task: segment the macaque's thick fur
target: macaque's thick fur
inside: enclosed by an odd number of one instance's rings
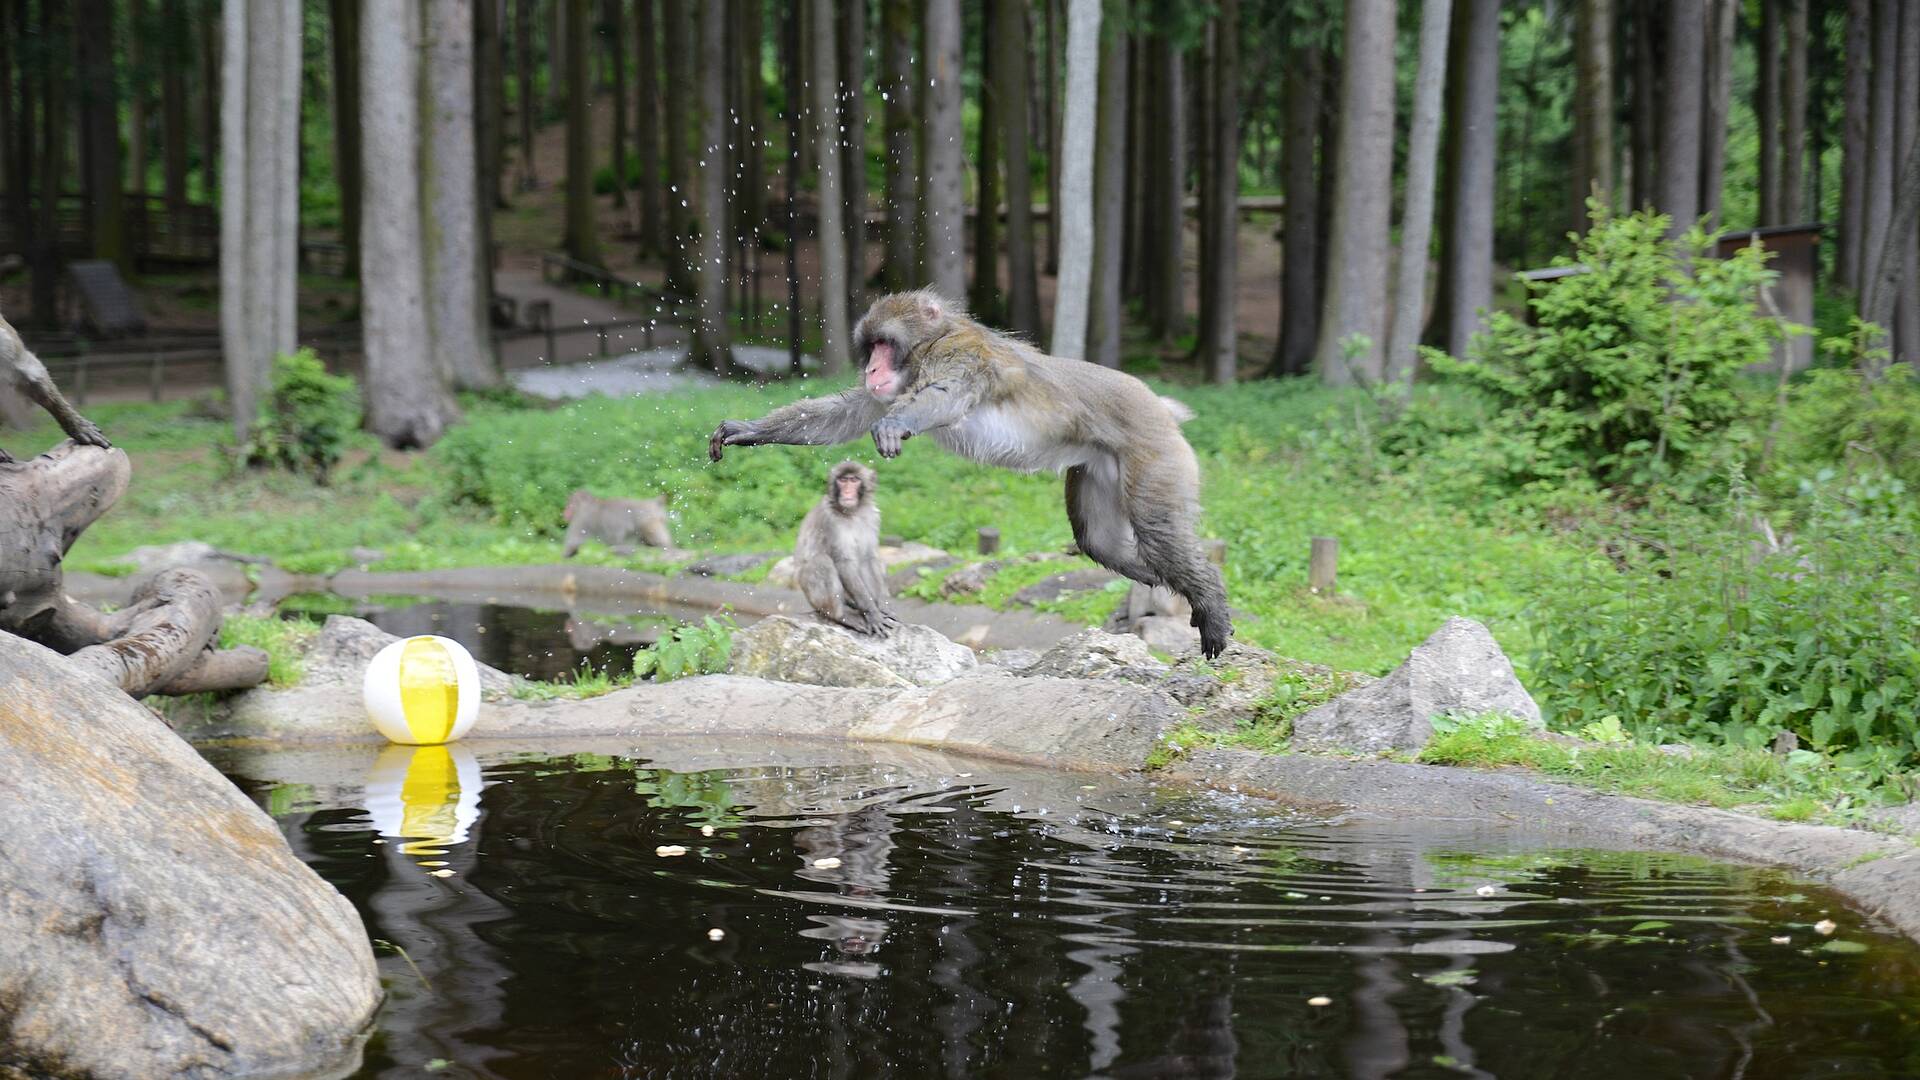
[[[667,500],[663,497],[644,499],[605,499],[597,497],[584,490],[577,490],[571,495],[563,516],[567,526],[563,556],[571,559],[588,539],[598,540],[609,546],[643,544],[658,548],[672,548],[673,543],[668,524]]]
[[[97,426],[80,414],[57,389],[43,364],[24,344],[15,329],[0,316],[0,379],[4,379],[18,392],[50,413],[68,437],[78,444],[110,448],[111,444]],[[0,449],[0,464],[15,460],[4,449]]]
[[[904,440],[924,433],[945,449],[978,462],[1024,471],[1064,471],[1066,507],[1079,548],[1097,562],[1140,583],[1167,586],[1189,600],[1207,657],[1223,652],[1232,631],[1221,575],[1205,557],[1194,531],[1201,482],[1195,456],[1178,428],[1191,414],[1182,404],[1155,396],[1138,378],[1099,365],[1045,355],[1026,343],[984,327],[936,293],[921,290],[877,299],[855,330],[855,348],[864,368],[863,385],[829,397],[801,400],[753,421],[722,422],[710,440],[710,457],[719,460],[726,445],[841,444],[870,433],[882,457],[896,457]]]
[[[825,497],[807,514],[798,531],[795,554],[796,576],[799,587],[814,610],[825,619],[859,632],[885,637],[899,624],[887,607],[889,597],[879,552],[879,511],[873,500],[876,476],[872,469],[846,460],[831,471]]]

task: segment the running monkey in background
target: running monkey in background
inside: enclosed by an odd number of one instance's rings
[[[1233,632],[1220,573],[1206,558],[1193,528],[1199,509],[1200,476],[1197,461],[1179,426],[1193,414],[1179,403],[1159,396],[1131,375],[1082,361],[1049,356],[1016,339],[986,328],[933,291],[897,293],[877,300],[855,328],[855,350],[864,367],[863,385],[836,395],[792,403],[756,420],[725,420],[710,437],[710,458],[720,460],[726,446],[775,444],[831,445],[871,435],[881,456],[895,458],[908,438],[925,433],[945,449],[975,461],[1022,471],[1064,470],[1066,507],[1077,544],[1093,560],[1139,583],[1168,586],[1190,602],[1205,656],[1217,657]]]
[[[899,622],[886,606],[888,595],[879,553],[879,512],[872,498],[876,479],[873,469],[845,460],[831,470],[826,495],[805,517],[798,533],[795,556],[797,583],[812,607],[822,617],[856,631],[886,637]]]
[[[567,524],[563,557],[572,558],[587,539],[599,540],[610,547],[639,544],[660,548],[671,548],[673,544],[668,525],[669,520],[666,496],[647,499],[606,499],[597,497],[584,490],[577,490],[571,495],[562,517]]]

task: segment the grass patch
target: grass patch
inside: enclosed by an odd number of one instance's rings
[[[304,674],[303,658],[306,646],[320,630],[319,624],[304,618],[287,619],[236,614],[227,617],[222,623],[220,634],[220,648],[252,646],[265,650],[269,657],[268,683],[271,687],[284,689],[298,684]]]
[[[597,697],[631,685],[634,680],[632,674],[616,675],[604,670],[595,669],[583,662],[581,668],[565,678],[548,681],[516,679],[511,694],[516,700],[531,701],[582,700]]]
[[[1147,755],[1143,763],[1143,768],[1149,771],[1163,770],[1190,756],[1194,749],[1217,744],[1216,736],[1191,724],[1182,724],[1162,735]]]

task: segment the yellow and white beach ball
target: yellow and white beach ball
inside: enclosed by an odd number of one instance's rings
[[[390,745],[382,749],[365,780],[365,803],[375,829],[383,836],[402,840],[399,850],[406,855],[444,855],[446,846],[464,843],[477,820],[484,775],[473,751],[461,745],[404,746]]]
[[[376,729],[391,742],[410,745],[436,745],[459,739],[471,729],[477,718],[481,689],[477,665],[465,648],[452,639],[431,635],[405,638],[384,648],[371,660],[365,674],[363,692],[366,709]]]

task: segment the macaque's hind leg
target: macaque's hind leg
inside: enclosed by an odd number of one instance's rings
[[[1222,575],[1206,558],[1192,526],[1199,478],[1191,459],[1171,458],[1134,463],[1135,474],[1126,477],[1124,507],[1140,565],[1146,576],[1134,578],[1150,585],[1163,584],[1184,597],[1193,609],[1192,625],[1200,630],[1203,655],[1211,659],[1223,652],[1232,633]]]
[[[1141,562],[1134,530],[1125,512],[1125,500],[1116,461],[1105,459],[1088,465],[1077,465],[1067,469],[1065,482],[1066,506],[1076,543],[1084,554],[1101,565],[1131,579],[1150,586],[1165,584],[1149,567]]]

